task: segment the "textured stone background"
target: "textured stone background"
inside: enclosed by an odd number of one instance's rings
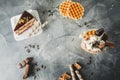
[[[85,14],[82,20],[76,21],[71,20],[66,18],[63,18],[59,13],[58,9],[56,8],[63,0],[0,0],[0,80],[22,80],[23,70],[24,69],[20,70],[16,67],[18,63],[19,62],[23,59],[28,56],[33,56],[35,59],[39,64],[39,65],[43,64],[47,66],[46,70],[40,71],[41,72],[37,73],[37,77],[36,80],[57,80],[60,75],[64,72],[66,72],[70,73],[68,66],[68,65],[73,63],[77,61],[78,62],[80,62],[83,67],[81,71],[82,77],[86,80],[120,80],[120,49],[120,0],[73,0],[79,2],[85,7]],[[41,35],[25,40],[17,42],[14,39],[10,22],[10,18],[21,13],[25,10],[32,8],[30,9],[36,9],[39,13],[42,23],[47,20],[49,23],[44,30],[44,31]],[[101,54],[96,55],[92,55],[85,52],[81,49],[79,45],[80,41],[78,37],[80,33],[81,33],[86,30],[96,28],[102,28],[100,27],[104,27],[109,36],[109,40],[115,42],[116,47],[113,49],[109,49]],[[26,54],[24,47],[30,44],[39,44],[40,46],[40,50],[32,50],[31,54]],[[91,55],[92,59],[92,63],[89,65],[87,65],[88,60]],[[51,10],[55,13],[51,16],[49,16],[48,10]],[[89,21],[89,25],[85,27],[84,23]],[[33,80],[32,76],[26,80]],[[91,73],[95,73],[92,76]],[[81,25],[82,27],[79,26]]]

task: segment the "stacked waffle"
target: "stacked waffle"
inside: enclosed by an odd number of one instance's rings
[[[59,7],[60,14],[65,17],[68,17],[74,20],[76,20],[81,19],[84,14],[84,8],[80,3],[71,1],[72,0],[69,0],[62,2]]]

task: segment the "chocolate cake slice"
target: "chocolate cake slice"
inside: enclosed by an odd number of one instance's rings
[[[34,23],[36,19],[35,18],[35,17],[28,12],[26,11],[24,11],[17,23],[17,24],[14,30],[16,34],[20,35],[21,34],[25,31],[31,27],[32,27],[32,26]]]

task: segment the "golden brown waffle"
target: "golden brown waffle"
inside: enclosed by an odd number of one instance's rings
[[[96,35],[96,30],[91,30],[87,31],[84,35],[83,33],[83,38],[85,38],[87,40],[91,39],[89,38],[91,37],[95,35]]]
[[[72,2],[70,6],[69,4],[69,7],[67,11],[67,14],[69,18],[76,20],[81,19],[84,14],[84,8],[80,3],[76,2]]]
[[[70,7],[68,6],[72,4],[72,1],[65,1],[61,3],[59,7],[59,10],[62,16],[63,15],[65,17],[67,17],[67,9]]]

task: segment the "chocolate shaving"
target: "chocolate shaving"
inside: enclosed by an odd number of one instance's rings
[[[101,28],[97,30],[96,33],[97,36],[101,36],[104,32],[104,28]]]
[[[108,41],[108,37],[106,33],[102,36],[102,40],[106,41],[107,39]]]
[[[109,47],[114,48],[115,46],[113,42],[106,41],[106,44],[105,45]]]

